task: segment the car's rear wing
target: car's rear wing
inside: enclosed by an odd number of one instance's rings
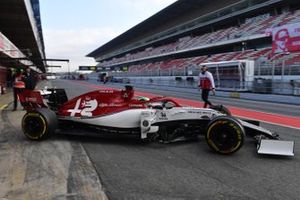
[[[22,106],[23,106],[25,110],[31,110],[37,108],[44,108],[49,107],[44,103],[43,98],[40,92],[41,91],[35,90],[31,90],[25,89],[24,91],[18,94],[18,96]]]

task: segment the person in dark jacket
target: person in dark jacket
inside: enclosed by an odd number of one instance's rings
[[[32,71],[31,71],[30,67],[27,67],[24,74],[23,79],[23,80],[25,84],[25,89],[34,90],[36,85],[36,78]]]

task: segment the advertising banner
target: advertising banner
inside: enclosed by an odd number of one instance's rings
[[[79,71],[96,71],[96,66],[79,66]]]
[[[273,40],[272,47],[272,52],[276,54],[277,53],[285,53],[289,52],[300,51],[300,23],[295,23],[293,24],[289,24],[282,26],[276,27],[272,29],[272,42]]]

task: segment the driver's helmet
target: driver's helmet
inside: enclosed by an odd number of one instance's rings
[[[145,102],[150,100],[150,98],[142,96],[139,96],[135,98],[139,101],[145,101]]]

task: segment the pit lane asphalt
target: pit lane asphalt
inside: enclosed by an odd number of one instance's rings
[[[81,143],[92,161],[99,175],[107,195],[109,199],[231,199],[273,199],[299,199],[300,177],[300,162],[299,158],[300,146],[299,148],[300,137],[299,130],[272,125],[263,123],[262,126],[266,127],[279,133],[282,138],[295,141],[295,157],[291,158],[283,157],[261,156],[257,155],[254,144],[251,140],[247,139],[244,145],[240,151],[233,155],[227,156],[218,155],[210,151],[203,137],[198,141],[173,144],[145,143],[133,140],[125,139],[105,139],[96,137],[64,136],[65,140]],[[88,91],[96,89],[71,81],[58,80],[53,82],[54,86],[65,88],[69,97],[73,97]],[[271,108],[266,111],[276,111],[281,106],[264,106],[272,104],[255,102],[255,107],[264,104],[263,108]],[[295,106],[285,105],[283,111],[277,112],[283,114],[287,114],[288,109],[295,110]],[[250,104],[240,101],[241,106]],[[227,103],[231,103],[232,99],[224,100]],[[57,136],[50,139],[55,141]]]
[[[79,141],[71,141],[65,139],[63,135],[57,136],[53,139],[46,140],[41,142],[27,140],[21,130],[21,119],[25,113],[19,105],[18,111],[12,111],[12,100],[13,98],[11,90],[6,94],[0,96],[0,200],[39,200],[54,199],[58,200],[69,199],[83,200],[87,199],[92,200],[105,200],[107,199],[96,171]]]

